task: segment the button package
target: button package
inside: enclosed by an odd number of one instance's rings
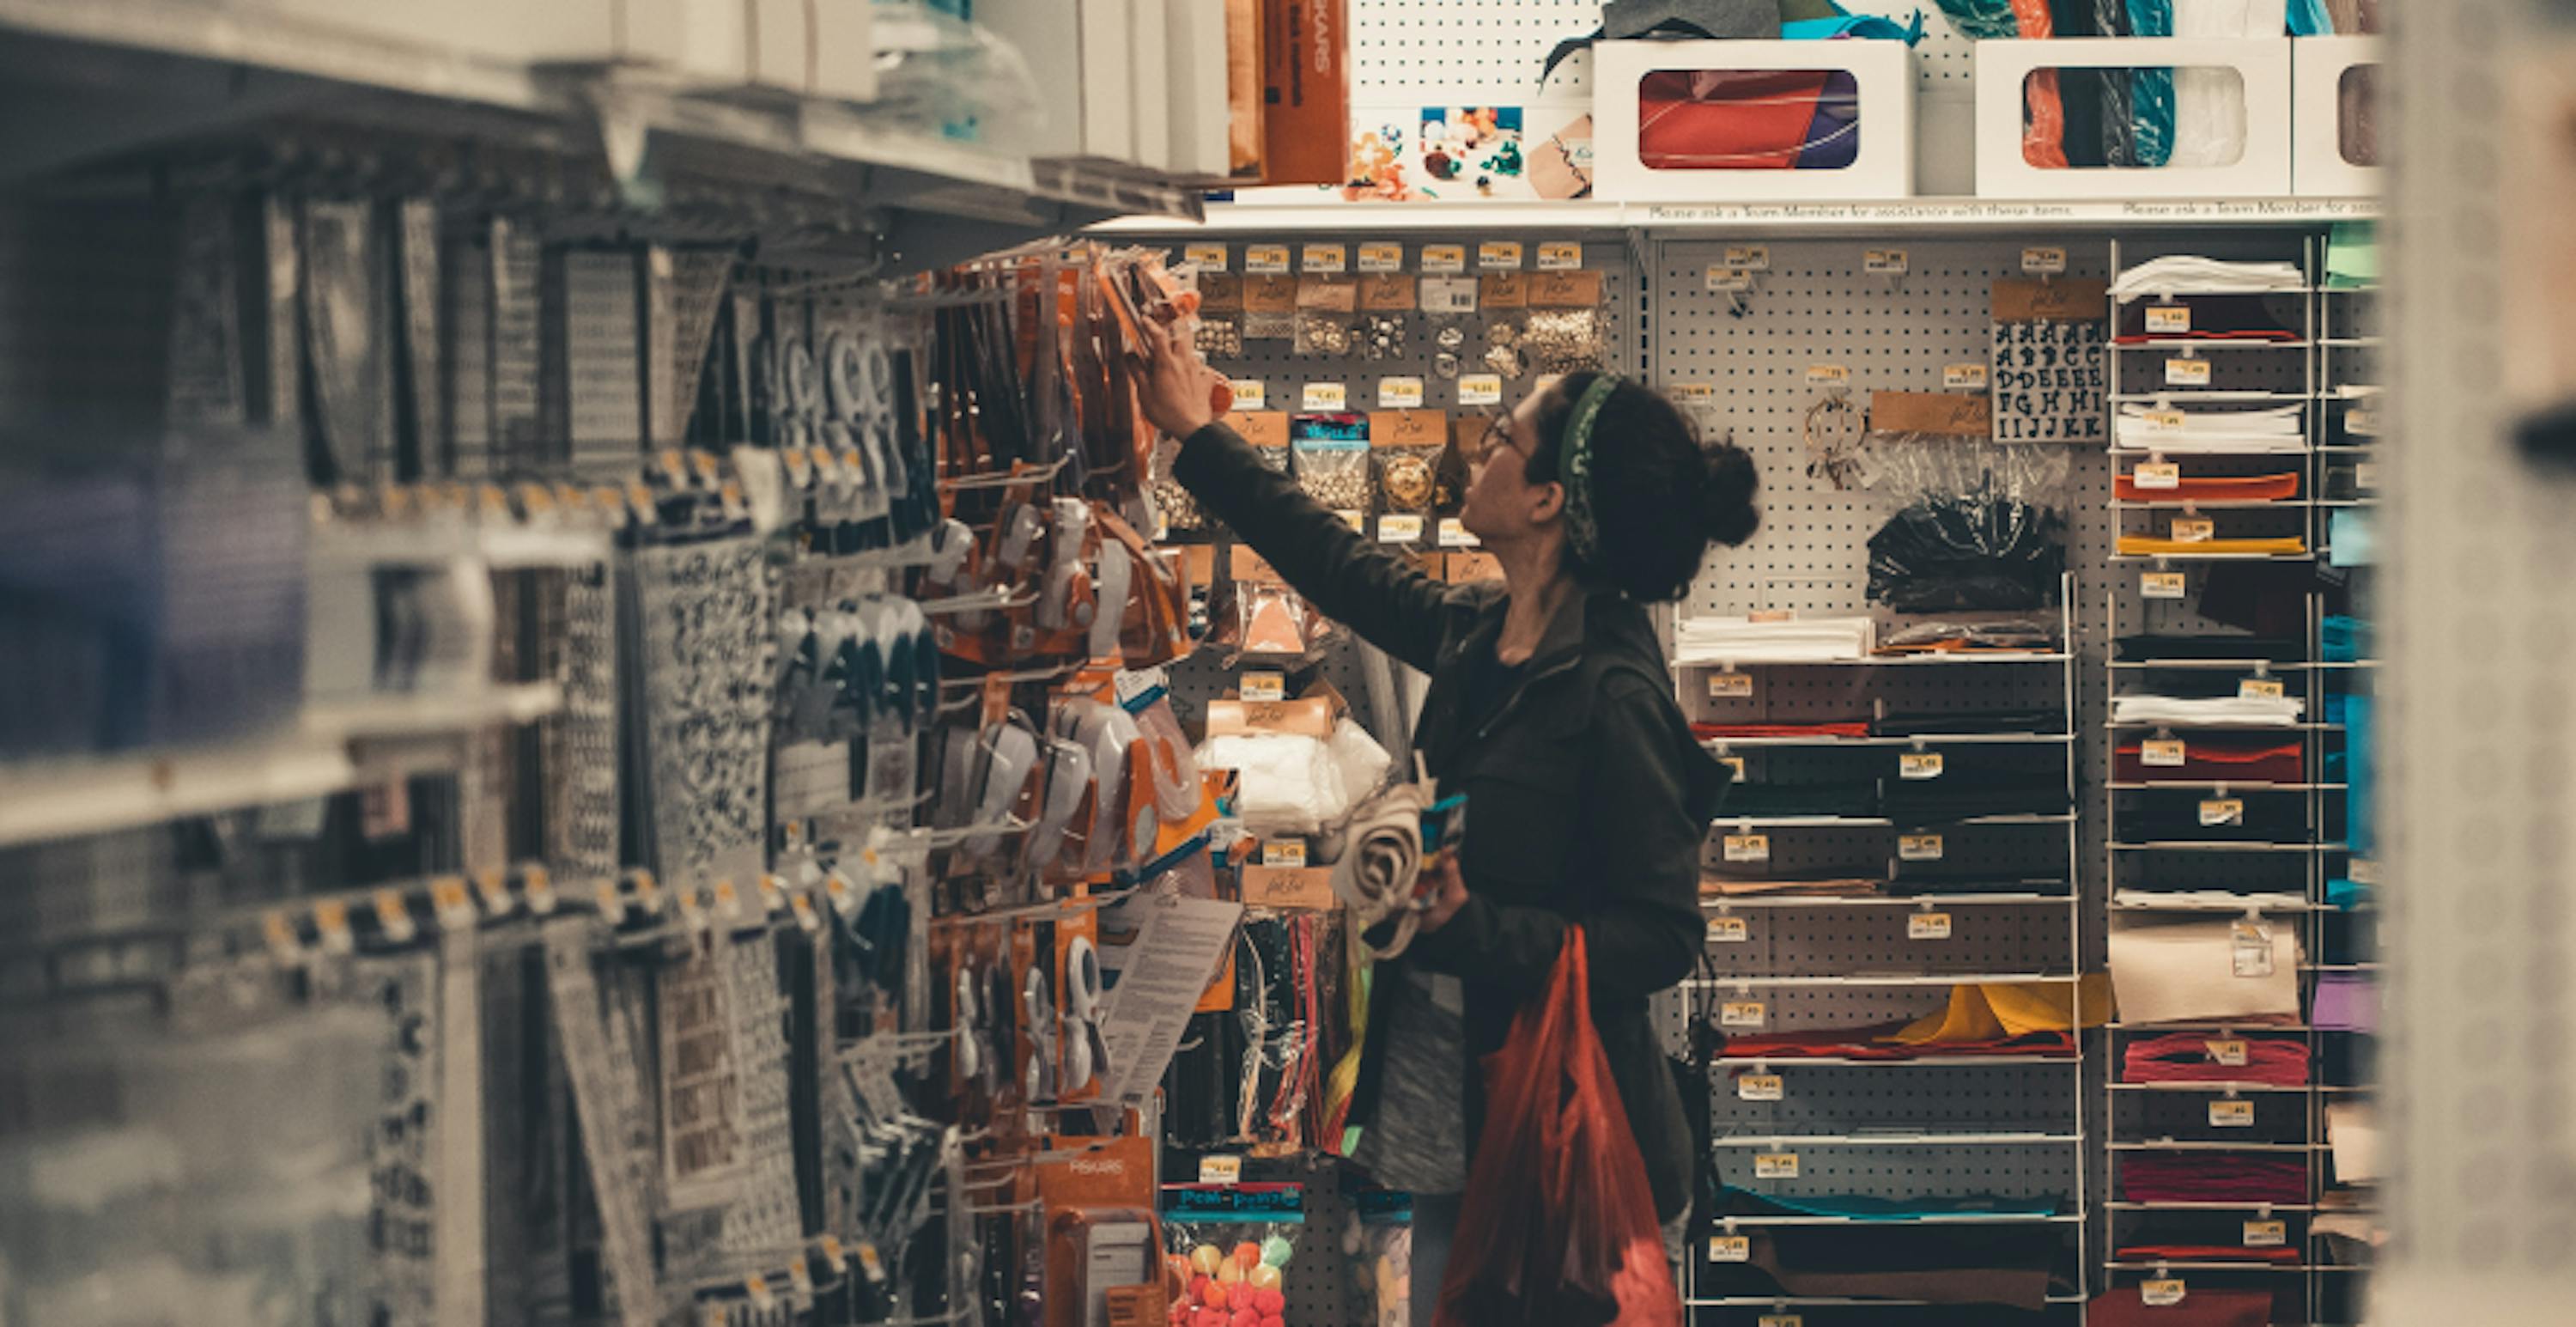
[[[1291,429],[1297,479],[1309,496],[1333,511],[1369,515],[1370,474],[1367,418],[1356,414],[1305,414],[1294,417]]]

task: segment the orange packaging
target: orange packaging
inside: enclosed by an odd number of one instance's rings
[[[1346,182],[1350,135],[1348,50],[1350,46],[1345,0],[1262,0],[1264,86],[1261,180],[1267,184],[1341,185]]]

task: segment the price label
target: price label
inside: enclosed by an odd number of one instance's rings
[[[663,906],[663,895],[652,872],[638,868],[628,872],[627,876],[637,908],[647,916],[660,917]],[[842,887],[847,888],[845,880]]]
[[[787,908],[787,897],[783,881],[775,874],[764,874],[759,877],[756,886],[764,915],[774,916]]]
[[[389,887],[376,890],[372,896],[372,907],[379,926],[388,940],[396,944],[407,944],[417,937],[418,929],[399,890]]]
[[[799,1252],[791,1257],[788,1266],[789,1286],[792,1293],[800,1297],[809,1297],[814,1293],[815,1287],[811,1272],[803,1253]]]
[[[1714,384],[1704,383],[1685,383],[1674,385],[1670,390],[1671,397],[1688,408],[1697,409],[1713,405],[1715,398]]]
[[[1302,389],[1301,408],[1311,412],[1337,412],[1345,409],[1348,401],[1346,384],[1338,382],[1316,382],[1305,384]]]
[[[2183,572],[2143,572],[2140,581],[2140,591],[2143,598],[2151,600],[2181,600],[2187,597],[2186,577]]]
[[[742,900],[734,882],[728,878],[718,878],[712,890],[713,909],[719,918],[728,921],[739,920],[742,915]]]
[[[764,1277],[755,1273],[748,1276],[745,1282],[746,1293],[753,1308],[762,1312],[773,1312],[777,1306],[777,1299]]]
[[[1430,244],[1421,249],[1421,270],[1425,273],[1452,274],[1466,271],[1466,255],[1464,246],[1455,244]]]
[[[1899,248],[1867,249],[1864,255],[1864,272],[1873,275],[1903,275],[1909,270],[1909,256],[1907,250]]]
[[[486,915],[496,919],[508,916],[516,910],[516,900],[509,890],[506,872],[493,870],[478,873],[473,883]]]
[[[1953,932],[1953,922],[1950,914],[1937,912],[1911,914],[1908,919],[1907,935],[1910,941],[1934,941],[1951,939]]]
[[[1989,383],[1989,366],[1972,362],[1944,366],[1942,382],[1945,391],[1975,391],[1987,389]]]
[[[820,933],[821,919],[807,893],[799,892],[789,896],[788,902],[797,925],[808,934]]]
[[[2247,678],[2239,680],[2238,697],[2247,699],[2280,698],[2285,697],[2285,683],[2279,678]]]
[[[2213,1127],[2234,1128],[2251,1127],[2254,1123],[2254,1105],[2250,1100],[2235,1099],[2231,1100],[2216,1100],[2208,1103],[2208,1122]]]
[[[1537,268],[1542,271],[1557,271],[1580,270],[1583,265],[1583,245],[1579,242],[1549,242],[1540,244],[1537,253]]]
[[[1709,1260],[1718,1263],[1744,1263],[1749,1261],[1749,1237],[1741,1235],[1712,1235],[1709,1240]]]
[[[1708,940],[1712,943],[1731,944],[1747,943],[1749,939],[1749,929],[1746,919],[1740,917],[1722,916],[1709,920]]]
[[[1767,271],[1770,266],[1770,256],[1767,245],[1729,245],[1724,248],[1724,266],[1751,271]]]
[[[1420,542],[1424,532],[1424,518],[1417,514],[1390,514],[1380,518],[1378,541],[1385,543],[1410,544]]]
[[[2158,1278],[2143,1281],[2140,1286],[2141,1301],[2147,1307],[2169,1307],[2183,1302],[2187,1293],[2184,1281],[2178,1278]]]
[[[1284,700],[1284,673],[1273,670],[1253,670],[1244,673],[1241,680],[1241,698],[1248,702],[1275,702]]]
[[[339,956],[349,955],[355,951],[355,939],[346,903],[338,900],[324,900],[315,905],[313,913],[320,948],[324,953]]]
[[[2372,886],[2380,883],[2380,874],[2377,869],[2375,859],[2354,857],[2349,860],[2346,870],[2346,877],[2357,885]]]
[[[1785,1100],[1785,1081],[1782,1075],[1769,1073],[1740,1075],[1736,1081],[1739,1100],[1754,1102],[1775,1102]]]
[[[1196,243],[1186,245],[1184,251],[1185,261],[1206,272],[1221,273],[1227,271],[1228,259],[1228,248],[1225,244]]]
[[[2147,307],[2144,316],[2145,330],[2150,334],[2187,334],[2191,329],[2192,323],[2190,306],[2178,304],[2157,304]]]
[[[1770,847],[1766,834],[1747,833],[1724,835],[1722,843],[1723,860],[1732,863],[1750,863],[1769,861]]]
[[[1804,1327],[1803,1316],[1798,1314],[1763,1314],[1757,1318],[1757,1327]]]
[[[1499,404],[1502,400],[1502,380],[1498,374],[1466,374],[1458,379],[1459,402],[1463,405],[1486,405]]]
[[[2181,485],[2180,464],[2167,462],[2148,462],[2137,465],[2132,472],[2132,482],[2139,490],[2175,490]]]
[[[2268,924],[2256,919],[2238,919],[2230,923],[2233,973],[2239,979],[2263,979],[2273,976],[2276,968],[2272,933]]]
[[[1738,672],[1719,672],[1709,674],[1706,679],[1708,695],[1714,699],[1742,699],[1752,697],[1755,691],[1752,675]]]
[[[1201,1157],[1199,1164],[1198,1182],[1204,1184],[1238,1184],[1241,1179],[1243,1159],[1238,1155],[1213,1155]]]
[[[2205,387],[2212,383],[2212,361],[2194,357],[2175,357],[2164,360],[2164,380],[2168,386]]]
[[[1304,246],[1301,255],[1301,270],[1308,273],[1335,274],[1345,272],[1347,265],[1347,248],[1341,244],[1309,244]]]
[[[1335,510],[1335,515],[1356,531],[1365,533],[1366,527],[1365,513],[1358,509]]]
[[[2376,436],[2380,431],[2378,416],[2375,411],[2360,409],[2349,410],[2346,416],[2346,428],[2349,433],[2367,436]]]
[[[2287,1244],[2287,1222],[2280,1220],[2250,1220],[2244,1222],[2242,1228],[2242,1243],[2244,1247],[2253,1248],[2281,1247]]]
[[[2204,1043],[2206,1054],[2211,1062],[2222,1067],[2245,1067],[2250,1061],[2248,1042],[2240,1038],[2206,1040]]]
[[[1835,387],[1843,387],[1849,384],[1851,376],[1848,366],[1837,364],[1815,364],[1807,367],[1805,374],[1807,382],[1812,385]]]
[[[261,923],[263,939],[273,958],[281,964],[294,965],[302,960],[302,947],[294,922],[285,912],[272,910],[264,914]]]
[[[2201,800],[2198,804],[2198,824],[2202,827],[2241,827],[2244,822],[2245,802],[2240,798],[2215,798]]]
[[[1444,517],[1439,520],[1437,528],[1437,543],[1444,548],[1470,548],[1478,546],[1480,541],[1464,527],[1462,519],[1455,517]]]
[[[1418,377],[1387,377],[1378,380],[1378,404],[1381,409],[1403,409],[1418,408],[1423,404],[1425,390],[1423,380]]]
[[[1275,275],[1289,273],[1289,246],[1276,244],[1248,245],[1245,252],[1245,271],[1252,274]]]
[[[2025,247],[2021,252],[2021,268],[2026,274],[2039,275],[2061,275],[2067,270],[2068,260],[2067,251],[2062,247]]]
[[[531,913],[538,916],[550,915],[558,903],[551,885],[550,875],[544,868],[531,866],[521,869],[521,881]]]
[[[1797,1153],[1758,1153],[1755,1158],[1755,1174],[1758,1179],[1793,1179],[1799,1176],[1799,1159]]]
[[[1742,268],[1712,265],[1706,269],[1705,284],[1709,291],[1734,292],[1748,291],[1753,281],[1752,273]]]
[[[452,930],[472,928],[477,922],[477,912],[466,882],[462,876],[436,876],[429,885],[435,914],[441,926]]]
[[[1523,246],[1517,241],[1484,241],[1477,246],[1477,261],[1480,270],[1517,270],[1523,266]]]
[[[1899,860],[1904,861],[1937,861],[1943,858],[1945,845],[1942,834],[1910,834],[1899,836]]]
[[[2380,463],[2375,461],[2360,461],[2355,463],[2353,470],[2356,489],[2366,494],[2375,492],[2379,486]]]
[[[2179,739],[2150,739],[2142,742],[2140,754],[2141,764],[2147,767],[2172,768],[2184,766],[2187,759],[2186,743]]]
[[[1239,379],[1228,382],[1235,409],[1239,411],[1254,411],[1266,408],[1266,388],[1263,380],[1253,379]]]
[[[1400,244],[1388,242],[1362,243],[1358,253],[1358,267],[1362,273],[1394,273],[1402,270],[1403,250]]]
[[[1944,755],[1939,752],[1906,752],[1899,755],[1899,776],[1901,780],[1928,780],[1940,777],[1944,770]]]
[[[710,930],[710,922],[703,908],[698,887],[693,884],[681,884],[674,889],[680,919],[693,930]]]
[[[1720,1027],[1743,1028],[1757,1028],[1764,1025],[1766,1018],[1765,1004],[1757,1000],[1736,1000],[1722,1002],[1720,1014]]]
[[[2188,420],[2183,412],[2175,410],[2154,410],[2145,413],[2143,417],[2150,429],[2156,431],[2180,431],[2186,427]]]
[[[2185,543],[2207,543],[2215,537],[2215,519],[2204,517],[2176,517],[2170,525],[2171,538],[2176,542]]]

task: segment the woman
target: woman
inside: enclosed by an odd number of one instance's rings
[[[1357,1160],[1384,1182],[1416,1193],[1414,1295],[1418,1306],[1436,1299],[1445,1246],[1483,1107],[1477,1060],[1501,1047],[1521,1001],[1543,990],[1569,924],[1583,926],[1590,956],[1592,1013],[1650,1178],[1669,1254],[1678,1262],[1697,1162],[1677,1090],[1647,1016],[1648,998],[1692,971],[1706,941],[1697,895],[1702,844],[1727,774],[1689,735],[1646,604],[1686,594],[1711,541],[1740,544],[1756,527],[1752,460],[1732,445],[1701,446],[1679,410],[1644,386],[1593,373],[1570,374],[1495,421],[1473,454],[1461,521],[1503,568],[1504,584],[1444,585],[1368,541],[1269,467],[1211,409],[1219,378],[1175,331],[1153,346],[1141,406],[1153,425],[1184,441],[1172,474],[1319,609],[1432,679],[1414,743],[1443,792],[1467,795],[1466,839],[1403,957],[1377,973],[1352,1122],[1366,1126]]]

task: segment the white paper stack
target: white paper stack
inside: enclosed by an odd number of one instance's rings
[[[1676,663],[1746,663],[1823,662],[1865,659],[1874,647],[1874,620],[1864,616],[1798,618],[1783,620],[1758,620],[1745,617],[1710,616],[1684,619],[1676,626]]]
[[[2115,423],[2115,443],[2120,450],[2189,453],[2298,453],[2307,449],[2301,405],[2293,405],[2253,410],[2231,409],[2183,410],[2130,401],[2121,405]]]
[[[2160,723],[2197,726],[2281,727],[2297,723],[2304,713],[2304,700],[2291,696],[2229,696],[2205,698],[2172,697],[2148,694],[2126,694],[2112,696],[2112,721],[2116,723]]]
[[[2123,271],[2111,286],[2111,295],[2120,299],[2148,296],[2194,294],[2258,294],[2302,291],[2307,279],[2296,265],[2284,262],[2230,262],[2193,255],[2176,255],[2158,258]]]

